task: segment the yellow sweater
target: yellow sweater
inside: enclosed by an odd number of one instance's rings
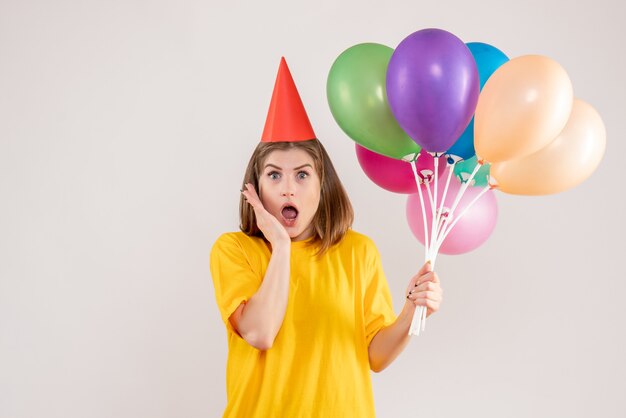
[[[217,304],[226,327],[228,340],[227,389],[227,404],[224,417],[249,418],[293,417],[302,418],[324,417],[363,418],[375,416],[367,346],[378,331],[395,320],[389,288],[382,269],[379,252],[368,237],[350,230],[343,240],[320,257],[315,257],[315,249],[308,241],[292,242],[289,298],[284,321],[271,349],[262,352],[250,345],[234,331],[228,319],[239,305],[255,294],[263,279],[271,254],[264,240],[240,232],[223,234],[213,245],[210,260]]]

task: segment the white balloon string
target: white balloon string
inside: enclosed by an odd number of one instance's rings
[[[454,164],[448,164],[448,175],[446,183],[442,197],[440,205],[439,214],[439,218],[441,218],[441,214],[443,210],[445,200],[451,179],[454,169]]]
[[[474,197],[474,198],[461,212],[453,221],[447,229],[442,237],[436,242],[436,247],[438,251],[441,245],[452,229],[457,223],[469,210],[485,193],[491,189],[490,185],[484,187],[478,195]]]
[[[427,226],[426,215],[424,200],[422,192],[415,162],[417,158],[410,162],[414,176],[419,197],[421,206],[423,222],[424,230],[425,259],[425,261],[428,260],[429,239]]]
[[[447,213],[446,216],[442,216],[441,215],[440,220],[438,223],[437,235],[436,236],[433,240],[438,241],[440,236],[443,234],[443,229],[448,219]]]
[[[420,334],[422,311],[422,307],[418,306],[415,311],[412,320],[408,335],[420,336],[418,335]]]
[[[428,194],[430,205],[431,203],[431,214],[434,214],[435,208],[433,200],[433,196],[431,187],[430,186],[430,181],[426,181],[425,179],[425,183]]]
[[[454,168],[454,164],[447,164],[448,174],[446,184],[442,195],[440,204],[439,209],[437,213],[437,224],[434,235],[435,236],[434,240],[436,240],[440,235],[442,228],[443,224],[447,218],[443,216],[443,211],[444,205],[452,175]],[[436,257],[436,253],[434,256]]]
[[[424,199],[415,162],[417,159],[410,161],[411,167],[413,172],[420,201],[423,222],[424,232],[425,257],[425,261],[427,261],[429,256],[429,240]],[[420,324],[422,315],[421,307],[418,307],[414,312],[408,334],[409,336],[414,335],[419,335]]]
[[[432,259],[436,257],[435,241],[438,218],[437,208],[438,190],[438,166],[439,158],[435,155],[433,156],[434,160],[434,193],[431,197],[431,238],[429,251],[429,258],[432,264]],[[420,317],[419,322],[416,326],[418,332],[425,330],[425,326],[427,307],[420,307]],[[430,195],[430,188],[427,184],[427,189]]]
[[[420,331],[420,330],[422,328],[421,324],[423,315],[422,309],[423,311],[423,306],[418,306],[415,310],[412,319],[408,335],[419,335]]]
[[[426,182],[425,184],[429,199],[431,210],[431,231],[432,231],[432,223],[434,222],[435,214],[435,209],[436,205],[433,199],[432,191],[430,187],[430,183]],[[433,256],[432,252],[434,240],[435,238],[433,234],[432,236],[432,232],[431,232],[430,239],[430,245],[428,248],[428,253],[427,260],[431,260],[432,256]]]
[[[434,190],[433,199],[431,199],[431,210],[432,214],[431,221],[431,239],[430,244],[429,253],[432,258],[435,240],[436,232],[438,215],[437,212],[438,190],[438,157],[433,156],[434,160]]]
[[[481,162],[478,162],[470,176],[466,182],[464,182],[459,190],[451,208],[448,213],[448,218],[452,217],[457,206],[464,194],[467,188],[477,173],[481,166]],[[449,225],[446,221],[446,225],[443,226],[444,230],[443,231],[443,237],[445,235],[445,231],[449,230]]]

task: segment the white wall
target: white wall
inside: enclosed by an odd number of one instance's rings
[[[359,170],[352,143],[333,121],[325,97],[326,76],[333,61],[345,48],[368,40],[394,46],[418,28],[440,27],[468,41],[488,42],[513,57],[525,54],[544,54],[560,62],[570,75],[577,96],[592,104],[602,116],[609,136],[606,156],[595,174],[579,187],[559,195],[531,198],[498,194],[501,215],[495,232],[483,247],[465,256],[442,256],[436,264],[446,293],[442,309],[391,367],[373,378],[379,417],[625,417],[623,390],[626,379],[624,281],[625,200],[623,196],[625,107],[623,6],[616,0],[500,2],[432,1],[256,2],[156,1],[0,1],[0,418],[219,417],[225,403],[226,338],[215,303],[208,263],[209,248],[221,232],[237,229],[238,194],[245,164],[261,133],[280,56],[286,56],[314,127],[333,158],[357,211],[355,228],[376,239],[398,310],[407,281],[421,263],[423,249],[410,234],[404,215],[405,197],[380,190]]]

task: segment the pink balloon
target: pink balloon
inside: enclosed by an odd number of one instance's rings
[[[391,192],[407,194],[413,193],[417,193],[417,190],[413,173],[410,163],[382,155],[369,150],[355,143],[355,147],[357,158],[362,169],[369,179],[382,188]],[[434,158],[426,152],[422,151],[416,163],[418,174],[422,179],[426,176],[434,172]],[[446,166],[446,159],[443,157],[439,157],[439,172],[440,180],[445,172]]]
[[[498,214],[497,202],[493,191],[489,190],[475,202],[472,206],[459,220],[441,245],[438,253],[449,254],[460,254],[474,250],[485,242],[494,230]],[[424,245],[424,226],[419,195],[415,193],[408,196],[406,210],[408,223],[412,232],[420,242]],[[456,208],[449,222],[454,222],[454,216],[460,215],[470,202],[481,192],[482,188],[468,187]],[[452,207],[458,191],[461,187],[460,181],[452,177],[444,203],[444,213]],[[425,185],[421,186],[424,198],[424,202],[429,238],[431,233],[432,215],[430,202]],[[440,208],[444,185],[438,189],[436,210]]]

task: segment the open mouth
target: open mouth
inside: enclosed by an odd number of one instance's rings
[[[298,216],[298,212],[297,208],[291,205],[287,205],[282,208],[281,212],[282,216],[287,223],[289,224],[293,224]]]

